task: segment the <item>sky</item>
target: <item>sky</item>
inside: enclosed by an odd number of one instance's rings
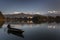
[[[27,13],[37,14],[35,13],[40,14],[45,14],[51,11],[60,11],[60,0],[0,0],[0,12],[1,10],[3,14],[11,14],[16,13],[16,14],[20,12],[26,12],[24,13],[28,12]]]

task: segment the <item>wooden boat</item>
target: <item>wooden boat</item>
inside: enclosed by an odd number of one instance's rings
[[[20,29],[12,28],[11,27],[9,24],[7,27],[10,33],[11,32],[18,33],[22,34],[24,31]]]
[[[10,34],[11,34],[24,38],[24,35],[22,33],[24,32],[12,30],[8,29],[7,33]]]

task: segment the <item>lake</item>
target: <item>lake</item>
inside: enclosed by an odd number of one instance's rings
[[[54,23],[56,22],[52,23],[46,23],[36,24],[32,23],[34,24],[10,24],[12,28],[20,29],[24,31],[21,35],[17,33],[9,32],[7,26],[9,24],[3,24],[1,28],[0,29],[0,40],[60,40],[60,23]]]

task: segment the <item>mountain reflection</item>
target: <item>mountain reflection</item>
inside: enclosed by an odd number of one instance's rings
[[[23,33],[25,31],[19,30],[21,29],[12,28],[8,28],[7,33],[10,34],[11,34],[24,38]]]
[[[49,27],[48,25],[48,28],[52,28],[55,29],[55,26],[50,25]]]

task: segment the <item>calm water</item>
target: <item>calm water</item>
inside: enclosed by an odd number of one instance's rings
[[[18,34],[14,34],[10,32],[9,34],[7,26],[9,24],[3,24],[2,28],[0,28],[0,40],[60,40],[60,23],[56,24],[58,23],[43,23],[41,24],[10,24],[12,28],[15,28],[24,30],[24,33],[23,31],[22,36],[18,36]]]

